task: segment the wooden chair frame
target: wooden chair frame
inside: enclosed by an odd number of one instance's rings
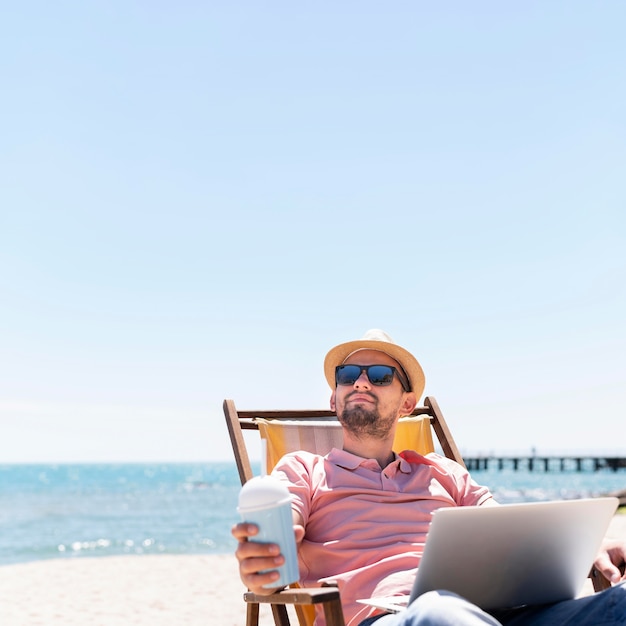
[[[246,626],[258,626],[260,604],[270,604],[276,626],[291,626],[287,606],[294,606],[300,623],[306,623],[299,607],[322,604],[327,626],[345,626],[339,590],[335,585],[311,588],[289,588],[268,596],[258,595],[248,591],[244,595],[244,599],[247,604],[247,617]],[[313,420],[336,418],[336,413],[330,410],[237,410],[233,400],[227,398],[222,404],[240,479],[242,485],[253,477],[253,473],[244,437],[243,430],[259,430],[256,419],[289,420]],[[465,463],[436,400],[432,396],[424,398],[424,405],[416,407],[411,416],[429,415],[432,428],[445,456],[465,467]],[[611,586],[610,582],[598,571],[593,568],[590,573],[594,589],[598,591]]]

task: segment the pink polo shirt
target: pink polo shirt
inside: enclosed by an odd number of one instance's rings
[[[318,586],[327,579],[338,581],[347,626],[354,626],[377,610],[355,602],[360,598],[383,595],[409,594],[422,552],[433,510],[443,507],[479,505],[492,497],[488,489],[475,483],[465,469],[453,461],[434,453],[423,457],[412,451],[404,451],[382,471],[376,460],[367,460],[336,448],[324,457],[301,451],[286,455],[276,466],[274,474],[287,482],[292,496],[292,506],[304,519],[306,534],[299,550],[300,583],[305,586]],[[316,625],[324,625],[323,613],[318,612]]]

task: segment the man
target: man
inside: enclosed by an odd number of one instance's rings
[[[277,465],[273,473],[288,484],[292,497],[294,528],[298,547],[301,582],[306,586],[319,585],[329,578],[339,583],[347,626],[427,626],[462,626],[510,624],[556,625],[561,623],[594,626],[601,624],[626,624],[626,585],[619,584],[604,593],[541,607],[529,607],[488,614],[456,595],[443,591],[424,594],[401,613],[389,615],[355,601],[364,597],[409,594],[434,509],[447,506],[496,505],[488,489],[477,484],[462,466],[437,454],[422,456],[408,450],[396,455],[391,448],[398,419],[412,412],[424,389],[424,374],[416,358],[380,330],[371,330],[362,339],[338,345],[328,352],[324,365],[325,375],[332,389],[330,404],[342,426],[344,439],[343,450],[334,449],[324,457],[304,452],[287,454]],[[279,576],[273,568],[284,562],[276,545],[246,541],[257,533],[253,525],[237,524],[232,531],[239,544],[236,551],[242,583],[256,593],[271,593],[271,585]],[[626,580],[618,569],[626,559],[626,543],[614,542],[606,545],[594,564],[615,584]],[[319,615],[317,624],[323,624],[323,615]]]

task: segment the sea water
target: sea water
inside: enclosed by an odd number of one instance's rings
[[[230,527],[238,521],[237,502],[240,484],[234,463],[207,463],[203,464],[79,464],[57,465],[0,465],[0,565],[44,559],[131,554],[216,554],[233,552],[236,544],[230,534]],[[608,493],[626,488],[626,469],[615,472],[533,472],[496,469],[472,472],[476,481],[489,486],[498,500],[502,503],[586,497]]]
[[[235,549],[229,530],[236,519],[237,496],[240,485],[234,464],[87,464],[55,465],[0,465],[0,565],[48,558],[132,554],[192,554],[225,553]]]

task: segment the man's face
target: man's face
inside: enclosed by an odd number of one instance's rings
[[[338,385],[331,396],[331,409],[335,410],[341,424],[355,436],[371,436],[383,438],[389,434],[399,416],[410,412],[414,405],[407,409],[414,394],[405,392],[396,374],[390,385],[384,386],[373,385],[369,380],[364,370],[352,385]],[[389,365],[399,369],[400,365],[387,354],[373,350],[360,350],[346,359],[345,364],[368,365]]]

